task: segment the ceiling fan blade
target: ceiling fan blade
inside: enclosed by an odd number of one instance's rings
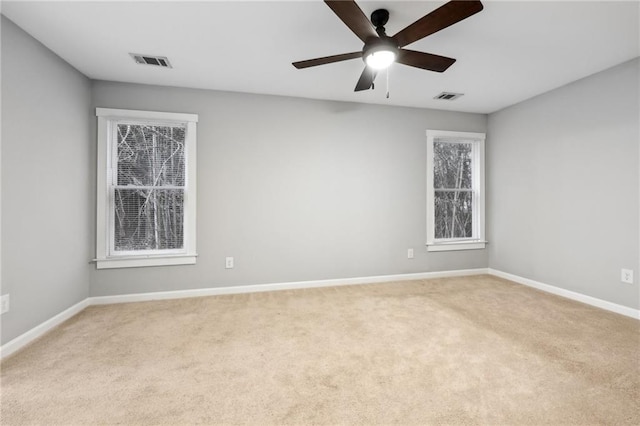
[[[443,72],[453,64],[457,60],[455,59],[441,56],[427,53],[404,49],[399,49],[398,55],[396,62],[406,65],[436,72]]]
[[[358,52],[354,52],[324,57],[301,61],[293,62],[292,65],[298,69],[306,68],[321,65],[362,57],[362,52],[360,51]]]
[[[378,37],[377,33],[368,18],[355,2],[352,0],[347,1],[343,0],[333,1],[325,0],[325,2],[342,21],[365,43],[369,37]]]
[[[397,42],[400,47],[405,46],[469,17],[483,10],[483,4],[479,1],[456,1],[455,0],[447,3],[423,17],[399,32],[393,37]]]
[[[354,91],[361,91],[370,89],[373,85],[374,80],[377,74],[377,72],[372,68],[367,66],[363,71],[355,87]]]

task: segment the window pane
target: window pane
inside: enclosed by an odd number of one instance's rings
[[[152,190],[130,189],[115,189],[114,247],[116,251],[139,250],[156,250],[179,249],[183,248],[184,190]]]
[[[461,188],[468,189],[472,189],[472,143],[447,143],[436,139],[434,143],[434,188],[453,189],[457,189]]]
[[[435,239],[452,238],[473,238],[472,193],[467,191],[435,191],[435,207],[434,211],[435,217]]]
[[[158,186],[168,185],[177,186],[184,186],[185,180],[185,128],[181,126],[159,126],[135,124],[117,124],[117,185]]]

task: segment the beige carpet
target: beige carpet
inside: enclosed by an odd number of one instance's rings
[[[90,307],[26,349],[2,362],[1,387],[2,425],[23,424],[388,424],[640,424],[640,322],[489,276],[414,281]]]

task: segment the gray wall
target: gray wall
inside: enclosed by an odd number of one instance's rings
[[[10,293],[11,310],[2,316],[2,343],[9,341],[87,297],[90,266],[88,262],[94,250],[90,233],[94,208],[90,203],[92,173],[90,148],[95,142],[91,134],[90,108],[91,88],[89,80],[3,16],[1,27],[2,83],[2,131],[2,294]]]
[[[489,115],[487,156],[489,267],[633,308],[640,308],[639,213],[639,96],[640,60],[636,59],[493,114]],[[632,285],[620,283],[620,268],[634,269],[636,282]]]
[[[355,277],[483,267],[487,266],[486,250],[427,254],[425,247],[425,182],[426,128],[486,132],[486,115],[378,106],[256,95],[101,82],[93,83],[93,106],[103,107],[196,113],[200,118],[198,130],[198,263],[193,266],[182,266],[92,271],[90,295],[95,296],[196,288]],[[224,256],[235,257],[235,269],[224,270]],[[415,248],[415,259],[407,260],[407,248]]]

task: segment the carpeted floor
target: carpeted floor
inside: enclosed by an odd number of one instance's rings
[[[1,421],[2,425],[33,424],[326,424],[577,424],[640,424],[640,322],[489,276],[467,277],[211,297],[90,307],[19,353],[1,362]]]

